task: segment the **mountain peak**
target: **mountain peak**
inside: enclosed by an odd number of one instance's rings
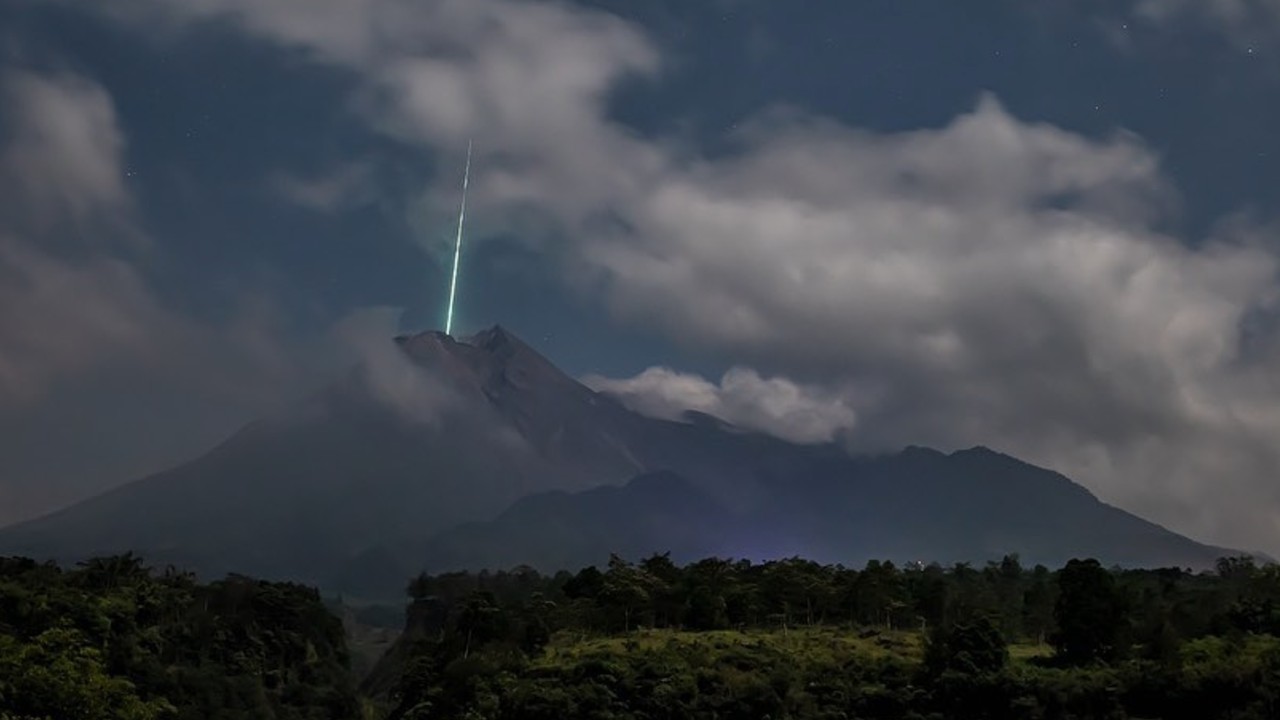
[[[517,337],[498,323],[490,328],[479,332],[469,337],[462,338],[461,342],[494,354],[508,355],[521,351],[533,352],[531,348]]]
[[[580,400],[594,393],[560,371],[553,363],[499,323],[470,336],[454,337],[435,330],[397,337],[396,342],[415,364],[432,371],[441,372],[453,381],[482,391],[492,400],[502,396],[512,400],[512,392],[551,396],[568,392]]]
[[[411,355],[422,360],[423,352],[443,350],[454,354],[467,353],[471,349],[482,351],[485,356],[498,356],[508,358],[518,353],[525,352],[540,357],[537,352],[500,324],[496,324],[492,327],[469,336],[455,337],[439,330],[431,330],[410,334],[403,334],[395,337],[396,343],[407,350]]]
[[[415,333],[398,335],[394,337],[395,343],[413,355],[414,351],[426,347],[440,348],[457,344],[456,339],[440,330],[431,330]]]
[[[461,346],[473,348],[483,360],[483,364],[489,369],[506,375],[519,374],[546,381],[563,377],[562,373],[554,364],[515,335],[498,323],[490,328],[459,340]]]
[[[991,448],[984,445],[976,445],[969,448],[955,451],[950,454],[954,456],[967,457],[1008,457],[1003,453],[999,452]]]

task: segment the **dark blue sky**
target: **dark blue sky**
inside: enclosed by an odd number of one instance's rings
[[[344,319],[376,305],[402,309],[400,331],[441,327],[464,134],[476,133],[478,194],[461,278],[459,325],[464,333],[501,322],[576,376],[629,378],[654,365],[705,377],[714,396],[722,372],[739,365],[800,385],[803,397],[840,397],[859,425],[832,431],[858,447],[984,442],[1069,471],[1102,495],[1211,541],[1266,544],[1271,505],[1236,536],[1224,528],[1230,502],[1201,517],[1210,468],[1242,476],[1229,502],[1243,501],[1276,466],[1264,445],[1280,425],[1243,404],[1273,386],[1266,362],[1212,354],[1247,318],[1269,328],[1271,283],[1208,266],[1218,244],[1257,248],[1229,268],[1260,267],[1277,249],[1270,232],[1280,194],[1275,127],[1280,127],[1280,27],[1247,27],[1178,0],[1155,12],[1149,2],[766,2],[760,0],[540,3],[525,23],[499,1],[481,3],[490,23],[410,30],[384,25],[439,10],[393,0],[352,2],[354,22],[371,21],[376,43],[354,52],[360,34],[283,2],[129,0],[101,12],[76,3],[0,0],[0,70],[15,89],[0,112],[10,147],[24,139],[44,83],[80,98],[105,97],[124,144],[117,159],[140,249],[94,219],[65,226],[22,216],[24,176],[7,174],[10,242],[76,268],[89,257],[123,262],[162,322],[191,328],[200,341],[148,344],[179,332],[155,325],[102,342],[146,349],[147,363],[93,341],[47,360],[34,350],[9,359],[13,401],[0,417],[14,439],[0,464],[12,510],[1,521],[33,513],[204,449],[242,422],[303,395],[351,359],[329,343]],[[690,182],[734,208],[761,209],[777,197],[806,202],[814,219],[919,200],[910,218],[947,218],[900,239],[850,223],[848,248],[865,250],[920,291],[808,299],[807,285],[761,289],[772,247],[797,241],[792,219],[742,245],[743,273],[731,276],[708,234],[673,232],[671,223],[731,223],[735,216],[673,201]],[[486,53],[523,52],[551,77],[581,41],[583,65],[609,61],[597,113],[595,91],[565,91],[585,107],[582,146],[555,132],[556,115],[531,92],[527,125],[517,107],[493,121],[479,109],[465,132],[451,128],[444,90],[412,61],[455,57],[486,79]],[[1124,247],[1123,282],[1082,271],[1063,278],[1035,258],[973,271],[967,257],[1019,257],[1018,245],[950,247],[976,228],[1005,233],[1018,202],[1058,229],[1050,204],[1109,238],[1092,249]],[[1157,467],[1140,480],[1120,479],[1168,448],[1186,447],[1185,434],[1214,440],[1197,455],[1248,456],[1244,465],[1208,462],[1167,488]],[[823,135],[833,129],[827,166],[801,172],[781,152]],[[680,280],[617,266],[632,246],[709,296],[682,295]],[[591,194],[587,161],[598,162],[602,198],[586,209],[558,207]],[[0,344],[8,327],[14,348],[43,348],[0,311]],[[841,149],[863,162],[825,194],[818,178],[841,177]],[[1152,377],[1154,395],[1183,397],[1176,406],[1131,398]],[[505,172],[520,173],[521,202],[501,200]],[[1034,171],[1017,183],[992,190],[1023,157]],[[939,350],[928,362],[901,359],[916,340]],[[302,202],[288,192],[309,183],[323,200]],[[613,225],[625,230],[605,244],[587,236]],[[752,400],[716,395],[723,412]],[[1140,313],[1175,306],[1186,311],[1163,319]],[[426,110],[412,104],[411,88],[427,88]],[[1061,399],[1090,397],[1096,416]],[[525,27],[547,33],[522,50]],[[700,316],[721,301],[723,324]],[[1147,282],[1179,297],[1159,302]],[[756,289],[781,304],[752,304]],[[441,11],[437,27],[467,14]],[[985,96],[1001,109],[974,113]],[[926,259],[928,271],[894,263]],[[597,47],[595,32],[621,33]],[[610,53],[631,40],[645,48]]]

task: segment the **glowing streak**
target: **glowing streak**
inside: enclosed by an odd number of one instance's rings
[[[445,334],[450,336],[453,317],[459,265],[466,205],[466,195],[469,182],[469,173],[472,145],[470,139],[468,145],[467,156],[462,189],[462,196],[456,240],[445,329]]]

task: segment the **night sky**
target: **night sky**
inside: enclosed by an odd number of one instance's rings
[[[1108,501],[1204,541],[1280,554],[1280,165],[1280,0],[906,1],[608,0],[578,3],[488,0],[114,0],[108,3],[0,0],[0,522],[20,520],[198,455],[253,418],[279,411],[320,388],[393,334],[442,327],[467,140],[475,144],[455,335],[502,323],[570,373],[650,414],[673,416],[691,407],[801,442],[840,441],[859,453],[923,444],[946,450],[983,444],[1063,472]]]

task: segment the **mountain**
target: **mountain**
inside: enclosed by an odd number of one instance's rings
[[[630,556],[669,550],[684,560],[708,554],[759,558],[798,554],[833,562],[857,563],[872,558],[981,561],[1018,551],[1025,560],[1056,563],[1081,554],[1128,565],[1206,565],[1229,551],[1201,545],[1108,505],[1060,475],[981,448],[946,455],[919,447],[879,457],[854,457],[834,445],[802,446],[736,428],[713,417],[693,414],[683,423],[645,417],[578,383],[509,332],[497,326],[462,341],[434,331],[395,339],[341,379],[290,411],[252,423],[203,456],[42,518],[0,531],[0,552],[64,559],[134,550],[156,563],[171,563],[209,574],[236,572],[301,580],[352,593],[396,595],[407,577],[421,569],[529,564],[551,570],[604,560],[612,549]]]
[[[777,477],[765,484],[760,501],[735,511],[711,499],[698,485],[670,471],[642,475],[619,487],[604,487],[576,493],[555,492],[526,497],[491,521],[465,524],[434,537],[416,554],[435,570],[528,565],[547,571],[604,563],[611,552],[633,559],[663,549],[679,564],[714,555],[762,560],[797,555],[827,563],[857,563],[870,558],[948,563],[990,560],[1015,551],[1025,560],[1057,567],[1074,557],[1094,557],[1123,566],[1208,566],[1221,557],[1239,552],[1206,546],[1097,500],[1091,493],[1063,476],[982,447],[947,454],[914,446],[898,454],[855,459],[788,479]]]
[[[439,332],[398,338],[395,344],[288,413],[251,423],[203,457],[126,485],[43,518],[0,531],[0,550],[59,558],[137,550],[154,562],[181,564],[211,574],[235,572],[326,583],[350,561],[406,539],[424,537],[466,520],[486,519],[529,492],[582,489],[625,480],[643,469],[609,433],[609,417],[627,412],[574,381],[500,327],[459,342]]]

